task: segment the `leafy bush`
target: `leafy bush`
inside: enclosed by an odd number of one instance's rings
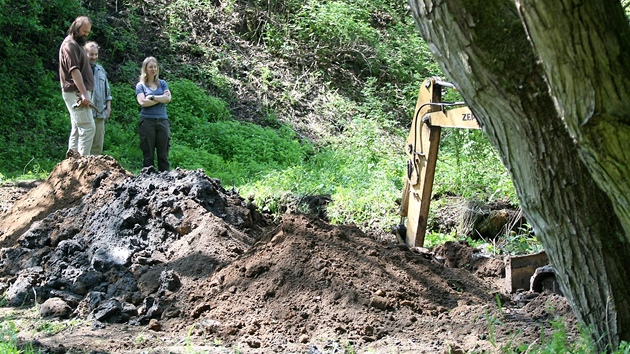
[[[397,208],[395,201],[402,188],[403,157],[392,148],[389,133],[383,131],[376,122],[362,118],[355,118],[347,127],[342,135],[327,142],[326,147],[302,163],[283,170],[274,171],[263,176],[260,180],[244,185],[241,192],[245,196],[252,196],[257,204],[273,213],[281,212],[281,204],[291,201],[291,194],[296,201],[306,196],[318,195],[330,196],[332,201],[327,210],[328,216],[333,223],[356,223],[364,226],[391,225]]]
[[[263,128],[254,124],[229,120],[206,124],[198,128],[195,139],[191,141],[182,140],[181,145],[186,146],[189,151],[196,151],[200,153],[199,157],[210,164],[202,166],[209,175],[221,179],[225,182],[232,183],[239,185],[256,179],[260,175],[301,163],[311,150],[310,145],[300,143],[297,139],[295,133],[284,125],[278,131],[271,128]],[[181,143],[176,139],[172,146],[176,146]],[[192,155],[190,160],[197,160],[197,155]],[[215,155],[211,158],[208,154]]]
[[[59,20],[80,12],[79,2],[58,0],[44,1],[30,0],[21,2],[0,0],[0,81],[2,92],[2,105],[0,105],[0,116],[3,120],[0,130],[0,164],[8,175],[31,172],[33,166],[39,172],[43,170],[51,170],[57,160],[65,154],[70,125],[56,75],[58,49],[70,23]]]
[[[199,87],[189,80],[176,80],[168,83],[174,99],[167,106],[171,127],[171,149],[170,158],[172,166],[188,169],[203,169],[210,175],[230,183],[235,181],[239,184],[254,179],[257,174],[301,163],[311,150],[310,145],[301,143],[294,132],[287,126],[279,125],[278,129],[266,128],[250,123],[234,121],[225,101],[208,95]],[[128,84],[113,83],[112,88],[112,116],[106,126],[105,153],[114,157],[129,171],[139,171],[142,166],[142,154],[140,150],[137,129],[140,108],[135,97],[135,90]]]
[[[231,114],[229,110],[226,102],[221,99],[207,95],[201,88],[191,81],[184,79],[171,82],[169,84],[173,99],[168,105],[169,117],[176,132],[180,130],[194,132],[207,123],[215,122],[231,118]],[[196,137],[193,135],[190,139]]]
[[[314,41],[315,47],[330,48],[351,48],[358,44],[375,45],[378,38],[378,34],[376,30],[370,26],[369,19],[369,13],[362,5],[341,1],[336,1],[322,2],[314,0],[308,0],[296,15],[296,27],[299,28],[300,39],[304,41]]]
[[[31,161],[31,166],[37,165],[46,170],[50,171],[57,161],[65,155],[70,128],[69,116],[62,97],[58,82],[54,82],[53,74],[48,73],[42,75],[35,86],[40,90],[47,91],[40,96],[32,98],[28,95],[10,98],[0,106],[0,115],[3,116],[4,121],[0,128],[0,135],[3,142],[3,147],[0,151],[0,161],[5,172],[12,174],[27,171],[27,166]],[[4,76],[0,75],[0,85],[2,85]]]
[[[436,167],[436,173],[434,189],[434,195],[451,194],[460,195],[466,198],[476,198],[483,201],[491,200],[507,196],[512,204],[518,205],[518,199],[510,175],[499,159],[498,153],[490,144],[484,133],[478,130],[456,129],[443,129],[440,150]]]

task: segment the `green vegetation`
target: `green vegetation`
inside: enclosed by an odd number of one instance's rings
[[[540,323],[540,340],[532,343],[521,343],[518,338],[522,333],[520,330],[513,334],[512,338],[509,342],[502,344],[497,343],[496,336],[504,322],[504,316],[503,309],[499,295],[497,293],[496,300],[499,308],[498,315],[492,315],[487,312],[482,316],[475,320],[482,320],[486,322],[488,327],[486,338],[498,353],[512,354],[527,353],[543,354],[562,353],[585,354],[594,354],[599,352],[597,347],[592,340],[592,334],[590,330],[586,328],[581,328],[579,338],[570,338],[567,327],[563,319],[558,316],[544,323]],[[614,351],[610,351],[611,354],[626,354],[630,353],[630,343],[622,342],[618,349]],[[553,314],[554,310],[552,306],[548,304],[548,311]]]
[[[561,318],[557,318],[548,322],[551,328],[551,336],[547,337],[545,334],[544,325],[542,325],[541,330],[540,342],[525,344],[526,343],[519,344],[518,338],[519,333],[515,334],[513,339],[510,344],[501,346],[496,345],[495,347],[499,352],[509,354],[527,353],[544,354],[562,353],[583,354],[594,354],[599,352],[595,344],[591,339],[591,333],[586,329],[582,330],[579,338],[575,339],[569,337],[565,323]],[[630,353],[630,343],[622,342],[618,349],[608,353],[615,354],[626,354]],[[495,325],[500,324],[500,322],[496,322]]]
[[[21,333],[29,332],[38,333],[44,335],[52,335],[79,326],[82,321],[75,319],[67,319],[63,320],[57,319],[45,319],[40,316],[37,305],[29,308],[19,309],[15,312],[4,313],[0,320],[0,353],[30,354],[42,352],[36,348],[36,342],[31,342],[25,341],[18,336]],[[5,305],[0,302],[0,307]]]
[[[426,45],[419,37],[404,2],[391,0],[285,1],[225,1],[220,8],[212,0],[168,0],[162,6],[145,7],[142,1],[0,0],[0,118],[0,181],[43,178],[64,158],[69,130],[68,115],[59,91],[57,72],[57,50],[72,19],[85,13],[94,20],[92,38],[102,45],[101,62],[109,73],[114,97],[113,114],[107,125],[105,152],[134,174],[141,170],[141,153],[138,147],[137,126],[138,109],[134,89],[142,59],[152,54],[160,60],[163,78],[167,80],[175,98],[168,108],[172,124],[171,166],[187,169],[202,169],[210,176],[220,179],[226,188],[234,186],[245,197],[250,197],[262,209],[279,216],[287,208],[306,211],[305,199],[313,195],[331,198],[326,213],[332,223],[354,223],[362,227],[387,229],[399,221],[397,213],[405,168],[403,148],[419,85],[424,78],[441,74]],[[519,205],[510,177],[482,131],[444,129],[434,187],[435,196],[453,195],[482,202],[502,198]],[[519,345],[499,349],[507,353],[596,352],[587,331],[579,341],[569,341],[561,320],[551,322],[555,334],[527,347]],[[528,253],[541,249],[528,225],[508,233],[493,249],[510,254]],[[33,353],[32,347],[18,346],[16,325],[9,318],[0,321],[0,353]],[[429,230],[425,244],[429,247],[445,241],[462,239],[457,233],[444,234]],[[56,332],[64,329],[53,322],[41,321],[37,331]],[[499,319],[488,319],[491,338],[501,323]],[[617,352],[630,353],[627,343]],[[628,14],[629,0],[621,2]]]
[[[244,181],[251,175],[266,170],[281,169],[300,162],[312,148],[307,142],[299,143],[295,134],[289,127],[282,125],[275,129],[233,119],[226,101],[209,95],[189,80],[176,80],[168,84],[175,98],[168,108],[171,125],[171,162],[173,166],[188,169],[202,169],[210,176],[221,179],[224,184],[230,184],[234,181]],[[141,155],[137,133],[138,106],[135,102],[135,91],[127,85],[114,84],[112,90],[121,108],[116,111],[108,123],[105,144],[105,153],[115,158],[127,169],[135,173],[141,169]]]
[[[219,9],[209,1],[170,1],[165,9],[141,9],[133,2],[117,2],[116,27],[106,19],[113,7],[80,1],[33,1],[22,4],[2,0],[0,39],[5,44],[0,51],[0,82],[6,90],[0,114],[7,122],[0,127],[3,148],[0,152],[1,179],[42,178],[65,156],[69,125],[66,109],[58,91],[55,61],[59,45],[70,22],[79,14],[88,14],[94,21],[92,38],[102,45],[101,61],[109,73],[114,99],[112,116],[107,125],[105,152],[135,174],[141,169],[136,123],[138,111],[134,89],[143,57],[157,55],[174,97],[168,108],[172,124],[172,167],[204,170],[208,175],[220,179],[225,186],[234,186],[266,210],[280,214],[287,206],[304,211],[301,199],[318,194],[332,199],[326,213],[332,222],[386,228],[396,223],[405,162],[402,149],[419,84],[425,77],[439,74],[439,69],[416,32],[412,20],[401,3],[383,0],[367,3],[349,0],[320,3],[291,1],[273,5],[253,3]],[[516,202],[510,180],[481,132],[444,132],[435,192],[487,199],[506,195]],[[238,10],[247,25],[236,32],[242,39],[261,44],[267,53],[303,71],[288,72],[271,62],[254,60],[228,46],[213,46],[208,36],[212,28],[206,21]],[[254,88],[259,96],[254,116],[243,115],[235,108],[241,105],[238,91],[248,87]],[[147,19],[159,14],[161,31],[151,41],[154,49],[148,50],[142,29]],[[308,119],[315,118],[309,132],[294,119],[295,106],[305,108]],[[36,58],[31,68],[25,69],[26,58]],[[262,11],[267,11],[268,21],[259,23]],[[201,17],[191,18],[192,7]],[[238,62],[251,63],[240,68]]]
[[[397,206],[395,202],[402,188],[402,179],[400,175],[404,165],[403,159],[392,144],[392,139],[376,122],[357,117],[342,134],[326,142],[326,146],[301,164],[294,165],[287,169],[267,173],[255,182],[244,185],[241,192],[244,196],[253,195],[256,204],[274,213],[278,212],[281,206],[308,196],[318,195],[331,197],[332,201],[327,210],[330,221],[338,223],[355,223],[360,224],[377,223],[384,227],[394,221]]]
[[[436,170],[436,183],[433,194],[456,194],[468,199],[490,200],[508,198],[513,204],[518,205],[518,200],[508,172],[502,164],[495,149],[489,144],[486,136],[479,130],[453,129],[443,129],[438,166]]]
[[[29,354],[34,353],[33,348],[31,343],[23,347],[18,347],[18,339],[17,337],[18,331],[17,327],[13,321],[8,321],[4,320],[0,322],[0,352],[8,354],[22,354],[20,353]]]

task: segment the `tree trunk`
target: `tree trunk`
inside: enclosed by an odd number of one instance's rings
[[[565,0],[561,1],[521,0],[517,4],[536,53],[541,60],[554,99],[560,116],[564,119],[572,138],[577,141],[583,160],[602,189],[615,201],[614,206],[627,234],[630,234],[630,183],[626,180],[630,173],[630,75],[630,28],[619,1],[591,1]]]
[[[555,106],[544,75],[544,69],[535,56],[513,0],[482,1],[474,0],[410,0],[410,5],[420,31],[448,78],[454,82],[471,108],[511,174],[525,214],[555,267],[562,289],[579,319],[592,327],[600,349],[617,347],[620,340],[630,340],[630,278],[624,268],[630,253],[629,240],[612,201],[607,192],[624,189],[606,186],[607,180],[594,177],[587,166],[593,159],[582,160],[580,151]],[[571,88],[571,78],[579,77],[580,73],[573,73],[568,69],[564,71],[566,89]],[[585,112],[588,100],[576,98],[570,103],[582,107],[576,112]],[[606,139],[614,131],[598,129],[599,141]],[[612,179],[617,185],[625,183],[625,179]],[[556,41],[554,45],[566,45]],[[562,20],[555,16],[554,21]]]

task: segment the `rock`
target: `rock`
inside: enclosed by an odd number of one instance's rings
[[[154,319],[151,319],[148,324],[147,328],[154,331],[159,331],[161,330],[161,326],[158,320]]]
[[[260,348],[262,344],[260,340],[256,338],[251,338],[247,340],[247,344],[248,344],[250,348]]]
[[[160,274],[159,282],[160,281],[159,293],[163,293],[167,291],[171,291],[172,292],[177,290],[181,286],[181,282],[178,275],[172,270],[164,271]]]
[[[7,290],[4,295],[9,301],[7,305],[14,306],[21,306],[34,299],[33,287],[32,285],[35,281],[34,277],[30,275],[20,275],[15,282],[12,283]]]
[[[123,306],[121,302],[115,299],[110,299],[100,303],[95,310],[90,313],[89,318],[93,319],[100,322],[112,323],[116,323],[120,322],[122,313]]]
[[[205,319],[200,322],[201,325],[204,329],[206,333],[218,333],[218,332],[222,325],[221,322],[215,320],[209,319]]]
[[[374,296],[371,300],[370,302],[370,306],[373,307],[377,308],[381,310],[386,310],[389,306],[387,298],[382,297],[378,296]]]
[[[66,319],[72,314],[73,310],[65,301],[60,298],[49,298],[44,303],[39,306],[39,313],[41,317],[46,318],[54,317],[59,318]]]

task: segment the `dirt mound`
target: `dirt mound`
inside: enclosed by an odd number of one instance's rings
[[[433,252],[436,259],[441,262],[447,267],[452,268],[462,268],[468,270],[477,275],[483,277],[494,277],[498,278],[505,277],[505,262],[488,254],[481,253],[481,250],[470,247],[467,242],[456,242],[450,241],[443,244],[436,246]]]
[[[514,307],[509,317],[504,314],[511,300],[502,294],[499,308],[498,290],[482,277],[501,278],[501,270],[497,260],[469,261],[484,259],[465,244],[454,243],[442,246],[435,255],[381,240],[351,226],[333,226],[313,216],[287,214],[278,224],[265,217],[233,191],[223,189],[218,180],[207,177],[202,171],[175,170],[159,173],[150,168],[133,177],[109,157],[86,157],[62,161],[48,179],[17,201],[0,219],[3,231],[0,255],[0,291],[12,307],[38,301],[39,315],[91,319],[92,328],[38,339],[39,343],[53,352],[68,352],[73,347],[116,353],[144,352],[174,353],[183,336],[208,350],[228,345],[248,353],[312,353],[339,352],[347,347],[357,351],[432,353],[452,349],[483,351],[497,349],[501,343],[512,343],[516,333],[526,333],[515,340],[531,343],[539,339],[541,326],[527,312]],[[135,341],[120,333],[149,332],[154,340]],[[93,336],[96,330],[107,340],[86,342],[86,334]],[[502,320],[502,330],[487,334],[498,318]],[[563,316],[571,316],[566,307],[556,305]],[[518,332],[529,325],[533,331]],[[545,317],[532,308],[538,319]]]
[[[412,335],[415,327],[431,325],[432,319],[461,306],[480,306],[492,301],[492,296],[473,279],[457,270],[432,266],[431,261],[404,246],[379,244],[354,227],[337,227],[303,216],[290,215],[285,217],[276,234],[268,242],[260,242],[236,262],[218,271],[209,279],[199,284],[199,292],[206,295],[199,308],[208,309],[200,313],[200,318],[213,324],[213,330],[223,337],[246,335],[246,342],[270,348],[274,353],[293,349],[289,343],[309,343],[319,338],[345,338],[354,343],[368,343],[402,334]],[[467,294],[462,302],[462,294]]]
[[[41,220],[52,212],[61,209],[71,207],[80,203],[83,196],[95,189],[124,179],[132,174],[124,170],[116,160],[108,156],[90,156],[79,159],[67,159],[58,164],[53,170],[48,178],[42,184],[36,183],[37,187],[32,189],[12,206],[10,212],[0,215],[0,247],[11,246],[22,233],[34,222]],[[22,184],[17,188],[24,188],[29,186]],[[10,194],[6,197],[14,198]]]

